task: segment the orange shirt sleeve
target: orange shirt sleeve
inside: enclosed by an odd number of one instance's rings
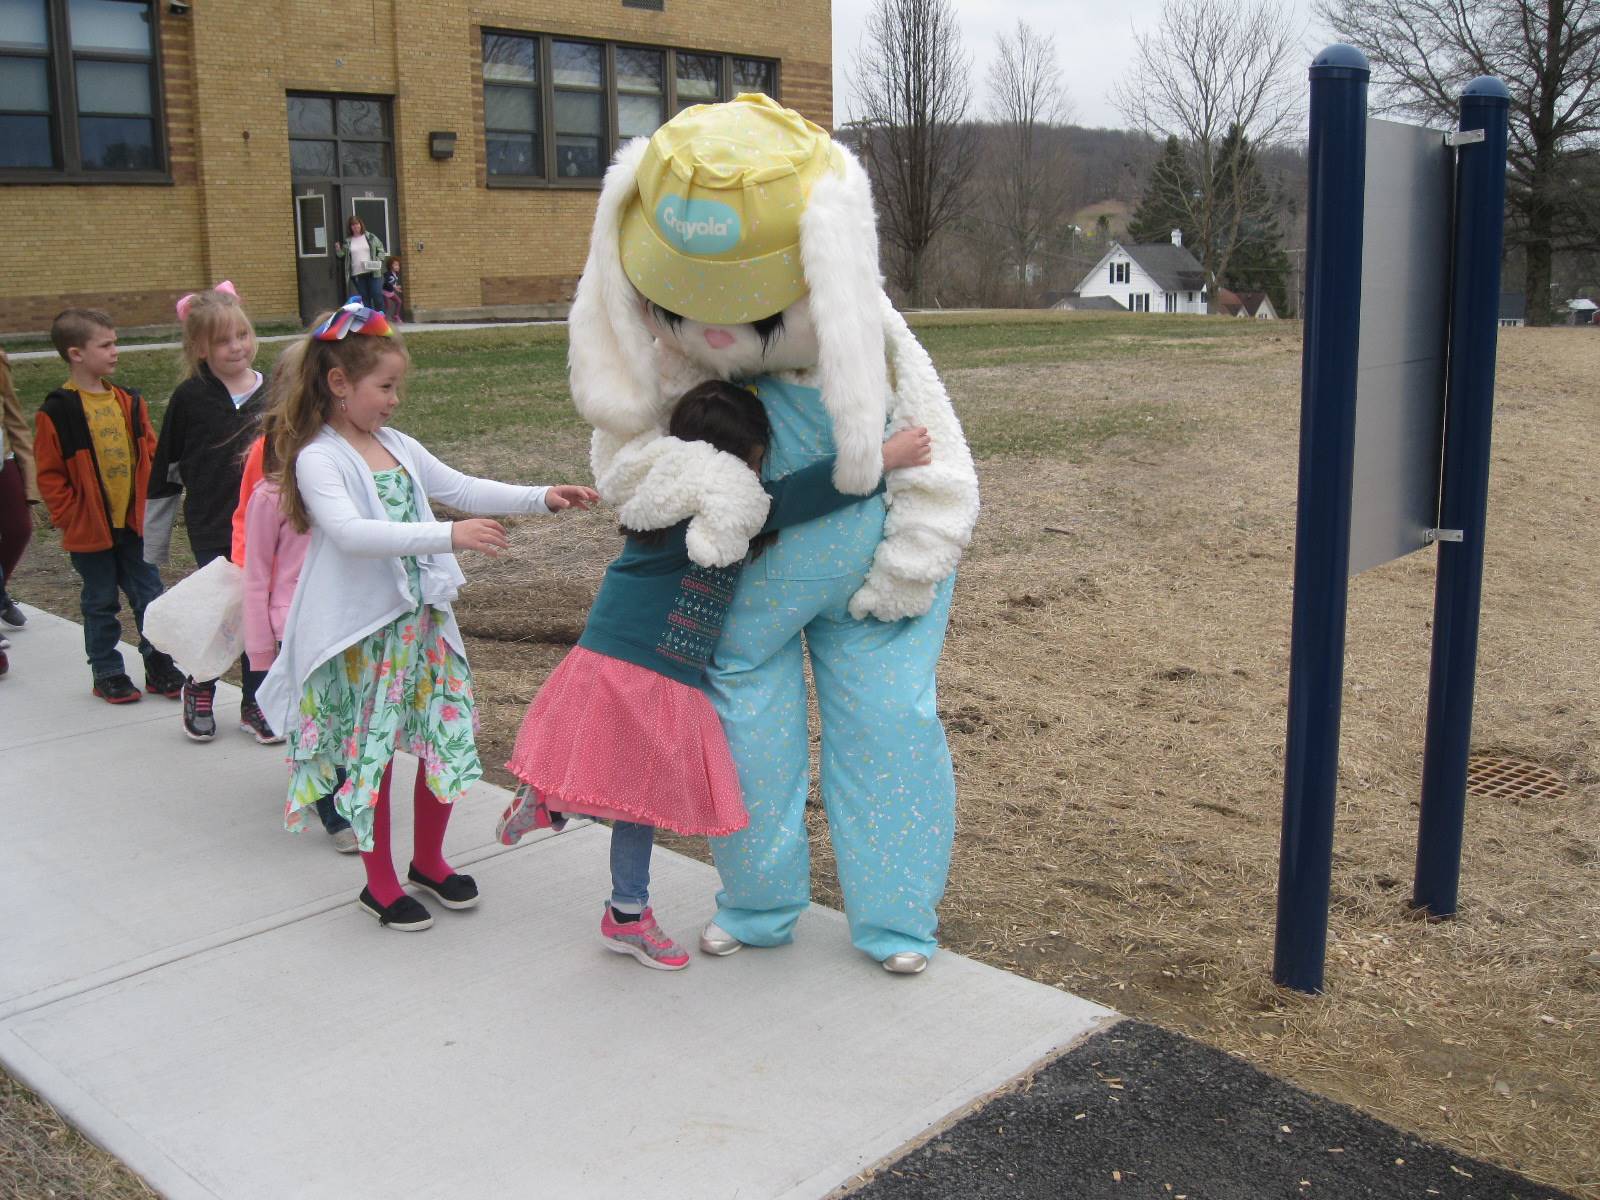
[[[245,518],[249,500],[257,484],[264,478],[264,438],[256,437],[245,458],[238,502],[232,518],[232,531],[231,562],[243,568],[247,551]]]

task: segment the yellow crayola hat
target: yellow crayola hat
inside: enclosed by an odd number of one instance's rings
[[[730,102],[690,107],[654,132],[636,173],[637,193],[623,212],[620,231],[620,257],[627,276],[646,298],[679,315],[708,324],[740,324],[776,314],[807,293],[800,253],[800,219],[813,183],[829,170],[841,169],[836,148],[824,130],[764,95],[746,92]]]

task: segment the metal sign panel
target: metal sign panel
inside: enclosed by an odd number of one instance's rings
[[[1349,573],[1355,574],[1427,546],[1437,520],[1448,336],[1454,153],[1440,131],[1375,119],[1368,121],[1354,472]]]

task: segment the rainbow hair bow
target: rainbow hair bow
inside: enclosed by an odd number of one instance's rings
[[[362,305],[359,298],[354,297],[311,332],[312,339],[324,341],[339,341],[351,334],[388,337],[393,336],[393,331],[384,313]]]
[[[176,302],[176,311],[180,321],[185,321],[189,310],[195,300],[201,293],[196,292],[185,295]],[[215,285],[211,290],[222,293],[237,299],[238,295],[234,285],[228,280],[224,280]]]

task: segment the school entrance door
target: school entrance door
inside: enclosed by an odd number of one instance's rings
[[[352,215],[381,240],[387,252],[398,255],[400,230],[396,202],[391,104],[386,97],[292,93],[287,96],[289,141],[295,218],[300,317],[307,323],[316,313],[340,306],[354,293],[344,273],[345,260],[336,254],[336,245],[347,238],[348,222]]]

